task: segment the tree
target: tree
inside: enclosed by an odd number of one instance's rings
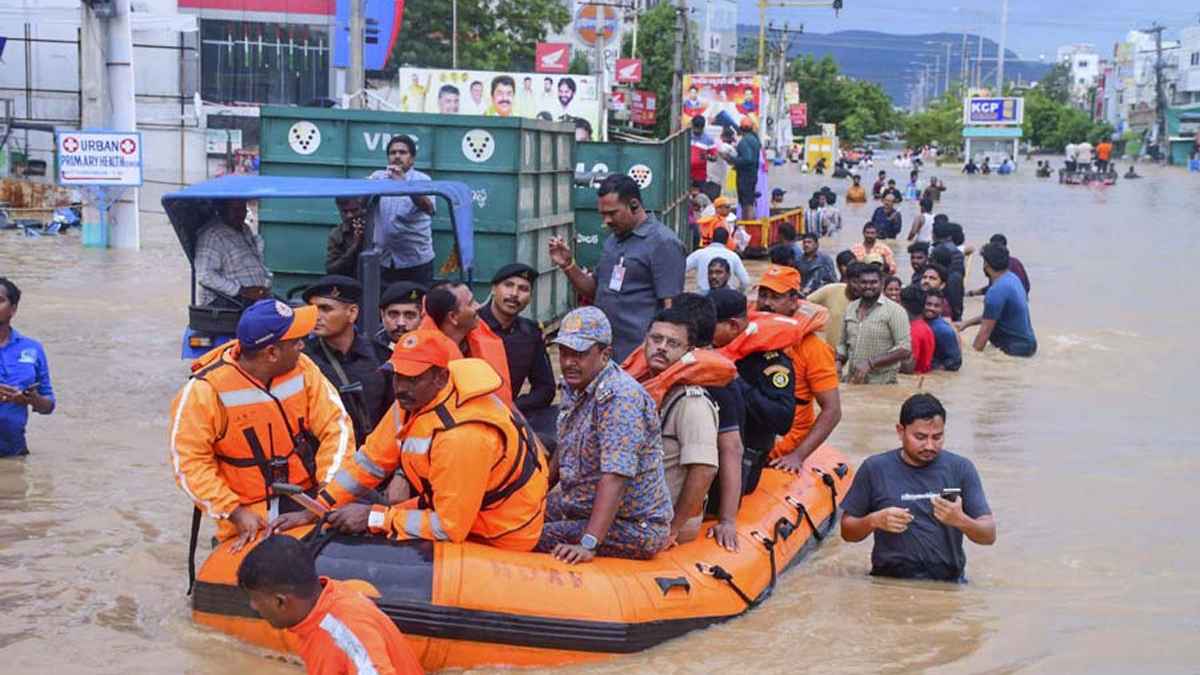
[[[671,103],[674,68],[674,49],[676,29],[676,10],[671,3],[663,2],[639,17],[638,53],[634,55],[643,61],[643,77],[639,88],[655,92],[657,99],[655,134],[662,139],[669,135],[671,126]],[[632,34],[627,32],[624,37],[623,52],[628,53],[631,48]],[[684,72],[690,72],[691,62],[687,55],[690,51],[685,43],[684,56]]]
[[[798,81],[802,101],[807,103],[809,124],[802,132],[810,134],[819,133],[821,123],[839,124],[839,136],[851,142],[860,142],[865,135],[879,133],[895,128],[898,119],[890,98],[877,83],[845,77],[830,55],[818,61],[808,54],[792,61],[788,69],[788,80]]]
[[[904,127],[906,144],[912,147],[936,144],[943,152],[955,153],[962,144],[962,87],[954,87],[940,97],[932,101],[925,111],[909,115],[904,121]]]
[[[458,0],[459,50],[459,67],[465,69],[520,71],[533,71],[536,42],[544,40],[551,30],[560,31],[570,21],[570,14],[561,0]],[[391,58],[391,68],[407,65],[447,68],[452,66],[451,31],[451,2],[425,2],[417,12],[410,6]]]
[[[1068,104],[1071,99],[1072,83],[1070,66],[1066,63],[1059,63],[1054,65],[1048,73],[1037,85],[1037,89],[1051,101],[1060,104]]]
[[[581,50],[575,49],[568,68],[568,73],[574,75],[587,75],[591,73],[591,65],[586,55]]]

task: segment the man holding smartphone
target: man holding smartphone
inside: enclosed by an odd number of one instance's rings
[[[20,289],[8,278],[0,277],[0,457],[28,455],[25,433],[30,408],[42,415],[50,414],[56,406],[45,353],[40,343],[19,333],[12,325],[21,297]]]
[[[996,525],[974,465],[966,458],[943,449],[946,412],[938,398],[922,392],[909,398],[901,408],[897,433],[902,445],[899,449],[869,457],[859,469],[842,505],[841,533],[844,540],[856,543],[875,533],[871,574],[875,576],[966,582],[963,535],[978,545],[993,545],[996,540]]]

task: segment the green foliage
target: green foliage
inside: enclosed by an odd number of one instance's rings
[[[1025,121],[1023,127],[1026,140],[1033,146],[1047,150],[1062,151],[1067,144],[1087,141],[1094,144],[1103,138],[1111,138],[1114,129],[1106,123],[1093,121],[1088,113],[1057,99],[1060,93],[1053,89],[1046,90],[1040,85],[1025,95]]]
[[[907,116],[904,121],[906,144],[913,147],[936,144],[943,152],[955,153],[962,144],[962,87],[955,87],[932,102],[925,111]]]
[[[1037,88],[1046,98],[1055,103],[1066,105],[1070,102],[1072,84],[1070,66],[1065,63],[1057,63],[1039,82]]]
[[[788,81],[798,81],[802,101],[807,102],[809,126],[802,131],[806,134],[819,134],[821,123],[833,123],[839,126],[839,136],[853,143],[861,141],[865,135],[881,133],[896,128],[898,118],[890,99],[879,84],[850,78],[843,75],[834,60],[829,55],[818,61],[808,54],[792,61],[788,69]]]
[[[516,71],[533,71],[536,42],[544,41],[550,30],[559,31],[570,21],[570,14],[561,0],[458,0],[459,52],[459,67],[465,69]],[[393,69],[402,65],[447,68],[452,66],[451,32],[451,2],[428,1],[418,4],[410,2],[404,17],[404,22],[389,64]]]
[[[589,75],[591,71],[590,63],[586,55],[580,49],[575,49],[568,68],[568,73],[574,75]]]
[[[638,88],[655,92],[657,96],[657,111],[654,132],[661,139],[670,134],[671,122],[671,108],[674,64],[674,44],[676,29],[675,8],[669,3],[663,2],[639,17],[638,52],[635,56],[643,61],[643,78]],[[622,53],[629,53],[633,36],[630,31],[625,31]],[[689,72],[690,67],[685,57],[684,72]],[[690,53],[685,44],[685,55]]]

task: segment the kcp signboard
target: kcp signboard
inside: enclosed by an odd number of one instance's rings
[[[1022,125],[1024,111],[1023,98],[1017,97],[969,97],[964,100],[964,124],[969,126],[988,125]]]

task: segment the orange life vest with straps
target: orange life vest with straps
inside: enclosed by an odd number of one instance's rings
[[[651,377],[648,363],[643,347],[633,351],[622,364],[622,368],[630,375],[639,381],[660,408],[667,393],[677,385],[686,385],[706,387],[720,387],[729,384],[737,375],[736,365],[727,357],[716,351],[709,349],[694,349],[688,352],[678,361],[656,376]]]
[[[829,321],[828,309],[803,300],[795,315],[789,317],[768,312],[750,311],[748,316],[749,322],[745,330],[728,344],[718,350],[722,355],[735,362],[751,354],[772,351],[784,351],[797,344],[808,334],[822,330]]]
[[[214,388],[221,404],[219,415],[224,419],[223,432],[213,448],[221,477],[238,496],[241,504],[253,504],[264,501],[271,496],[270,483],[288,482],[309,490],[317,485],[316,453],[320,442],[310,432],[306,418],[309,407],[305,390],[305,370],[300,365],[265,388],[235,363],[237,344],[221,346],[192,363],[192,378],[204,381]]]
[[[487,362],[501,378],[504,386],[495,392],[505,403],[509,408],[513,407],[513,400],[511,386],[511,377],[508,365],[507,354],[503,341],[484,321],[479,320],[477,327],[467,335],[466,340],[470,354],[461,356],[472,358],[478,358]],[[420,329],[440,330],[429,316],[425,314],[419,327]]]
[[[467,538],[510,550],[531,550],[539,539],[544,519],[544,504],[548,486],[548,473],[539,442],[522,416],[499,399],[499,391],[506,386],[488,363],[478,359],[461,359],[449,362],[450,381],[424,411],[411,416],[395,404],[361,448],[321,491],[321,498],[333,507],[352,501],[366,487],[373,487],[398,467],[416,491],[416,498],[387,510],[387,526],[378,529],[393,538],[460,542]],[[456,466],[488,471],[480,495],[476,484],[466,485]],[[483,448],[495,448],[480,426],[494,430],[501,440],[498,452],[485,454]],[[457,438],[441,442],[442,436],[453,429]],[[463,434],[482,437],[475,443]]]

